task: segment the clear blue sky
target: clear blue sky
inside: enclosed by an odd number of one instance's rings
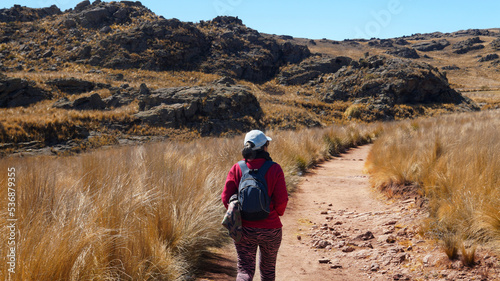
[[[500,1],[496,0],[473,1],[469,0],[354,0],[310,0],[306,1],[290,0],[284,1],[264,0],[142,0],[143,4],[157,14],[162,15],[166,18],[177,18],[183,21],[197,22],[201,20],[209,20],[219,15],[226,15],[237,16],[249,27],[265,33],[317,39],[326,38],[336,40],[377,37],[382,38],[390,38],[417,33],[427,33],[436,31],[449,32],[472,28],[495,28],[500,27]],[[1,0],[0,8],[10,8],[15,4],[37,8],[50,6],[54,4],[63,10],[75,7],[81,0]]]

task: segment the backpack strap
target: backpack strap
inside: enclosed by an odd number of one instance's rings
[[[246,164],[247,163],[243,160],[242,160],[238,162],[240,168],[242,172],[242,175],[249,173],[250,170]]]
[[[276,163],[272,161],[268,161],[268,159],[261,167],[261,169],[260,167],[258,172],[263,178],[271,166],[275,164]]]

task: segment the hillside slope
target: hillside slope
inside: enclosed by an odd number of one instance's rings
[[[364,57],[367,52],[372,55],[385,55],[409,58],[413,60],[430,64],[446,73],[452,87],[458,90],[467,91],[482,89],[500,89],[500,29],[493,28],[484,30],[474,29],[464,30],[451,33],[444,33],[438,32],[426,34],[418,34],[390,39],[352,40],[336,41],[324,39],[320,40],[315,40],[287,37],[290,42],[307,46],[313,52],[337,56],[342,55],[357,59]]]
[[[4,153],[31,150],[37,153],[59,153],[69,150],[78,151],[105,145],[126,144],[169,138],[190,139],[202,136],[240,133],[251,128],[271,128],[286,129],[320,126],[353,121],[395,120],[448,112],[478,110],[477,105],[457,91],[456,78],[450,84],[437,59],[425,58],[416,59],[395,57],[385,52],[398,49],[394,45],[426,41],[415,36],[405,39],[337,42],[325,40],[316,41],[264,34],[245,26],[240,19],[232,17],[218,17],[212,20],[194,23],[162,18],[139,2],[125,1],[117,2],[83,1],[74,8],[63,12],[56,7],[37,9],[18,6],[0,10],[0,91],[0,148]],[[493,49],[495,32],[491,32],[475,41],[460,43],[457,50],[471,48],[470,53],[486,51],[475,47],[486,42]],[[486,64],[495,64],[492,56],[485,56]],[[460,65],[456,71],[470,71]],[[471,56],[453,53],[449,56]],[[459,39],[467,38],[468,33]]]

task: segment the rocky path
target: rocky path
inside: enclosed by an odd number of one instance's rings
[[[486,253],[481,253],[480,261],[482,265],[473,269],[465,268],[460,261],[450,261],[438,246],[421,238],[416,226],[423,215],[415,206],[415,199],[391,201],[370,189],[367,175],[363,173],[364,165],[370,145],[354,149],[342,156],[322,164],[306,176],[291,197],[285,214],[282,218],[283,226],[283,239],[277,262],[277,280],[447,280],[498,280],[500,272],[497,258]],[[220,251],[220,255],[207,274],[201,280],[235,280],[236,254],[233,245],[229,245]],[[253,280],[260,280],[258,272]]]

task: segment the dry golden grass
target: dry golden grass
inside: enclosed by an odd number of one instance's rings
[[[500,90],[484,90],[482,91],[473,91],[462,93],[466,96],[470,98],[475,102],[484,110],[492,109],[496,109],[500,108]]]
[[[433,118],[403,122],[384,129],[385,133],[374,145],[368,159],[367,166],[374,186],[381,189],[387,189],[396,186],[413,186],[414,191],[429,198],[429,219],[426,223],[425,229],[428,234],[444,241],[446,251],[452,256],[458,251],[463,241],[468,241],[474,245],[486,244],[500,253],[500,141],[500,112],[496,110],[477,113],[443,116],[439,118]],[[471,255],[472,250],[469,252],[462,250],[464,256]]]
[[[185,143],[168,142],[95,151],[91,153],[65,157],[4,158],[0,160],[0,170],[7,172],[8,167],[16,167],[17,226],[20,234],[17,238],[17,268],[10,280],[183,280],[192,276],[203,252],[227,240],[220,224],[224,210],[219,198],[229,169],[240,157],[243,136],[233,138],[207,138]],[[349,147],[369,142],[381,129],[377,126],[354,126],[304,130],[296,132],[288,131],[267,132],[273,139],[270,151],[273,159],[282,165],[289,188],[293,189],[302,173],[316,163],[343,151]],[[0,217],[7,218],[7,189],[0,189]],[[6,256],[2,255],[0,259],[0,279],[8,280]],[[6,219],[0,222],[0,236],[7,237]],[[1,176],[0,185],[7,186],[6,176]]]
[[[137,104],[132,104],[129,106],[109,111],[86,111],[57,109],[51,107],[51,102],[42,102],[27,108],[21,107],[5,109],[0,109],[0,142],[5,143],[15,143],[33,141],[47,142],[48,141],[63,141],[75,138],[79,138],[79,127],[84,127],[89,130],[104,130],[103,123],[126,123],[131,121],[131,115],[137,111]]]

